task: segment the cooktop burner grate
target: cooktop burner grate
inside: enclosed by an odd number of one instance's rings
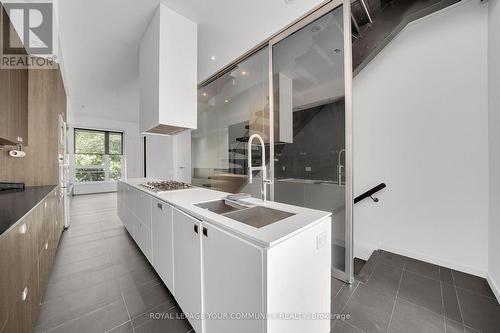
[[[146,188],[155,192],[169,191],[176,190],[185,189],[189,189],[193,187],[189,184],[181,182],[173,181],[156,181],[152,182],[148,182],[140,185]]]

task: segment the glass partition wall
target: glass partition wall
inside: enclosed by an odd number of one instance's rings
[[[192,165],[193,169],[192,182],[195,185],[231,193],[246,192],[258,197],[260,196],[259,180],[260,174],[255,172],[256,180],[250,185],[247,181],[248,163],[247,159],[248,139],[253,134],[259,135],[269,144],[269,66],[268,49],[264,48],[244,61],[234,66],[224,74],[198,90],[198,129],[192,132]],[[261,153],[258,147],[253,146],[253,165],[261,165]]]
[[[248,184],[248,141],[252,134],[258,134],[265,141],[267,177],[272,183],[267,189],[267,199],[332,212],[332,275],[350,283],[353,277],[352,231],[352,144],[350,19],[349,8],[342,6],[343,1],[331,1],[272,38],[261,48],[226,70],[199,90],[198,128],[192,135],[193,184],[232,193],[244,192],[260,198],[261,171],[253,171],[253,184]],[[262,165],[260,145],[256,139],[252,145],[252,166]]]

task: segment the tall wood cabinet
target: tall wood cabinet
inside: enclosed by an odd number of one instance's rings
[[[14,145],[19,144],[28,145],[28,68],[10,68],[8,69],[0,69],[0,118],[2,123],[0,126],[0,144]],[[1,7],[0,24],[1,36],[6,31],[10,31],[12,37],[18,39],[16,44],[21,45],[21,41],[17,35],[9,18],[3,7]],[[20,55],[27,55],[25,51]]]
[[[63,206],[58,186],[27,215],[20,220],[15,227],[1,236],[0,241],[0,267],[5,268],[0,271],[0,291],[2,295],[0,299],[0,333],[21,332],[31,332],[37,317],[39,305],[48,281],[49,274],[63,228],[63,220],[61,219]]]

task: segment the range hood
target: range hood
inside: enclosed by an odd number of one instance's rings
[[[197,25],[164,5],[160,4],[142,39],[140,49],[140,129],[142,133],[149,134],[172,135],[187,130],[196,129],[197,123]]]

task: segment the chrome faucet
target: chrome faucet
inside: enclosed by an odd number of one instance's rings
[[[343,149],[339,152],[338,157],[337,173],[338,181],[338,185],[341,186],[342,184],[342,175],[344,167],[341,162],[341,158],[343,153],[345,154],[345,149]]]
[[[263,140],[261,136],[257,134],[252,134],[249,139],[247,148],[248,168],[248,183],[252,185],[253,179],[253,171],[261,170],[261,198],[265,203],[267,199],[266,190],[266,185],[271,184],[271,180],[267,179],[267,169],[265,164],[266,162],[265,149],[265,145]],[[256,137],[259,141],[261,146],[262,152],[262,162],[261,166],[253,167],[252,164],[252,142]]]

